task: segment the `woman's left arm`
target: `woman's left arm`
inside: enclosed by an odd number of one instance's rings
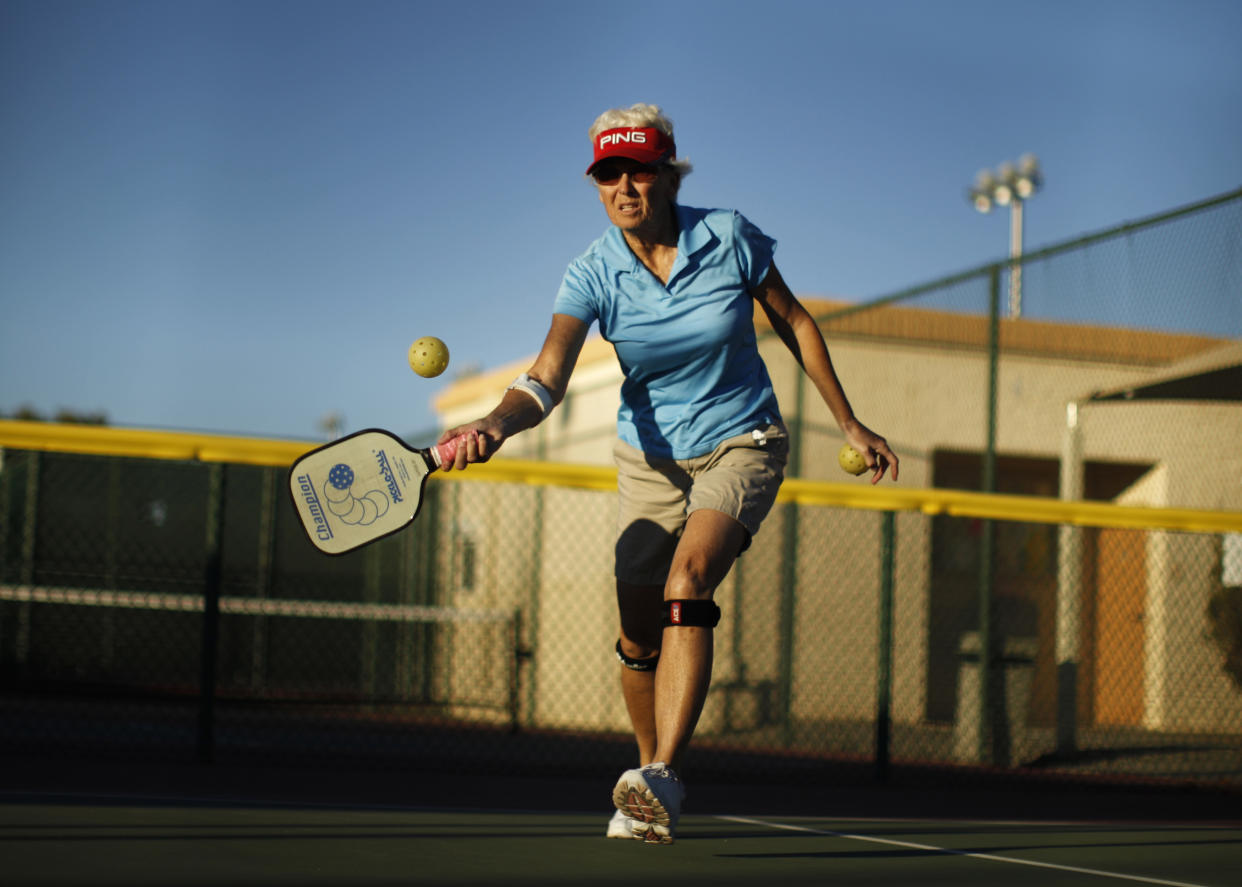
[[[862,454],[869,468],[874,471],[872,483],[877,483],[891,465],[893,481],[897,479],[899,460],[889,447],[885,439],[858,421],[834,369],[825,340],[813,318],[788,287],[773,263],[764,279],[750,294],[760,304],[772,326],[811,380],[843,432],[847,441]]]

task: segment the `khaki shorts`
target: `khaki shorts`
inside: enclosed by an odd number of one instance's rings
[[[726,440],[709,454],[684,461],[649,456],[618,439],[613,450],[618,467],[619,519],[615,575],[620,581],[637,585],[661,585],[666,581],[676,546],[689,514],[700,509],[716,510],[740,522],[747,531],[746,547],[771,508],[784,475],[788,454],[788,436],[784,426],[772,425],[759,429],[764,441],[760,442],[751,431]]]

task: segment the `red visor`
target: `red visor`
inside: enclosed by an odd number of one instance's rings
[[[594,158],[587,174],[602,160],[612,157],[623,157],[645,164],[654,164],[670,156],[675,156],[676,149],[673,140],[656,128],[616,128],[601,132],[594,141]]]

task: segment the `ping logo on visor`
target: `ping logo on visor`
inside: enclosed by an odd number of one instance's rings
[[[628,131],[610,131],[600,136],[599,144],[601,150],[613,144],[630,144],[641,145],[647,143],[648,133],[642,130],[632,130]]]
[[[599,161],[612,157],[624,157],[643,164],[654,164],[670,156],[674,156],[676,151],[675,144],[672,139],[656,128],[627,128],[606,129],[595,138],[593,162],[587,171],[588,175]]]

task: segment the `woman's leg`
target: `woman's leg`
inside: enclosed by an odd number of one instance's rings
[[[661,639],[661,607],[664,591],[663,586],[633,585],[617,580],[617,597],[621,623],[620,634],[621,652],[630,659],[641,660],[653,659],[660,653]],[[655,682],[656,670],[636,670],[623,664],[620,666],[622,691],[635,736],[639,753],[639,766],[644,766],[655,761],[657,738],[655,715]]]
[[[655,761],[663,761],[678,770],[702,710],[710,683],[713,652],[713,629],[701,626],[671,626],[663,630],[661,653],[654,684]],[[727,575],[746,539],[746,529],[734,519],[720,512],[703,509],[691,513],[678,544],[663,596],[665,600],[711,600],[715,590]]]

